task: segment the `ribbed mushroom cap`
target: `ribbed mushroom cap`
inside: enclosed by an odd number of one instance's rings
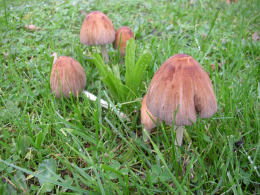
[[[91,45],[103,45],[112,43],[115,39],[115,30],[113,25],[109,18],[103,13],[99,11],[94,11],[87,15],[84,20],[80,31],[80,40],[82,44]]]
[[[120,55],[125,55],[126,45],[127,47],[127,41],[132,38],[134,38],[134,35],[130,28],[127,26],[122,26],[124,27],[120,27],[117,31],[115,36],[114,47],[116,50],[119,46],[119,42],[120,44],[120,51],[119,49]],[[120,36],[121,38],[121,43],[120,40]]]
[[[55,62],[53,66],[51,71],[50,82],[51,88],[56,97],[61,98],[61,94],[62,92],[64,96],[68,97],[70,96],[70,92],[75,96],[76,96],[85,88],[86,84],[86,77],[85,72],[83,68],[78,61],[77,61],[70,57],[64,56],[60,56]]]
[[[147,107],[154,117],[158,117],[160,120],[165,121],[167,125],[171,125],[176,113],[175,124],[179,126],[192,124],[192,122],[196,122],[196,111],[200,116],[202,118],[207,118],[213,115],[217,110],[217,103],[212,84],[208,76],[199,63],[190,56],[183,54],[177,54],[165,61],[164,63],[155,74],[151,82],[147,93],[146,102]]]

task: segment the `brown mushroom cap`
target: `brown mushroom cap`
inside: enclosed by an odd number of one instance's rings
[[[153,116],[149,110],[148,109],[146,105],[146,95],[145,95],[142,102],[141,113],[141,122],[144,126],[144,127],[148,132],[155,127],[156,127],[156,124],[157,118]]]
[[[181,126],[182,125],[191,125],[192,122],[196,122],[196,111],[200,116],[202,118],[207,118],[213,115],[217,110],[217,103],[212,84],[208,76],[199,63],[190,56],[183,54],[177,54],[165,61],[164,63],[155,74],[150,84],[146,97],[146,105],[147,107],[154,117],[158,117],[160,120],[165,121],[167,125],[171,125],[176,113],[175,125]]]
[[[91,45],[103,45],[112,43],[115,39],[115,30],[113,25],[109,18],[103,13],[99,11],[94,11],[87,15],[84,20],[80,31],[80,40],[82,44]]]
[[[125,55],[125,53],[127,42],[129,39],[134,38],[133,32],[131,30],[128,26],[122,26],[124,27],[120,27],[117,31],[115,36],[115,40],[113,45],[116,50],[119,46],[119,42],[120,44],[120,55]],[[120,36],[121,38],[121,43],[120,40]]]
[[[77,61],[70,57],[64,56],[60,56],[55,62],[53,66],[51,71],[50,82],[51,88],[56,97],[60,98],[63,92],[64,96],[69,97],[70,96],[70,92],[75,96],[76,96],[85,88],[86,84],[86,77],[85,72],[83,68],[78,61]]]

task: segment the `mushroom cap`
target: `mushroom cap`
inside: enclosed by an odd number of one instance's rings
[[[217,110],[217,103],[212,84],[210,78],[197,61],[190,56],[183,54],[177,54],[168,59],[164,63],[155,74],[151,81],[147,94],[146,105],[153,116],[157,117],[161,120],[166,122],[167,125],[171,125],[173,120],[175,119],[175,125],[179,126],[192,124],[192,122],[196,122],[196,111],[200,116],[202,118],[207,118],[212,116]]]
[[[86,16],[81,27],[80,34],[80,40],[82,44],[91,45],[101,45],[108,44],[112,43],[115,39],[115,30],[113,25],[109,18],[103,13],[99,11],[95,11],[93,12],[92,12]]]
[[[157,118],[153,116],[149,110],[148,109],[146,105],[146,95],[145,95],[142,101],[141,114],[141,122],[146,130],[148,130],[148,132],[155,127],[156,127],[156,124]]]
[[[75,96],[76,96],[85,88],[86,84],[86,77],[85,72],[83,68],[78,61],[77,61],[70,57],[64,56],[62,56],[57,59],[53,65],[51,72],[50,81],[51,88],[56,97],[59,98],[61,97],[61,92],[64,96],[68,97],[70,96],[70,92]]]
[[[130,28],[131,27],[126,26],[120,27],[117,31],[115,36],[115,40],[113,45],[116,50],[119,46],[119,42],[120,44],[120,51],[119,49],[120,55],[124,56],[125,54],[126,47],[127,45],[127,41],[132,38],[134,38],[134,35]],[[120,40],[120,36],[121,38],[121,43]]]

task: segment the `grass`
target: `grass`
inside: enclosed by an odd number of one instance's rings
[[[259,134],[260,58],[260,42],[252,39],[252,33],[260,33],[260,6],[257,0],[241,0],[228,6],[223,1],[197,0],[194,5],[189,1],[157,1],[153,0],[145,1],[110,0],[106,1],[74,1],[70,0],[52,1],[9,1],[1,0],[0,9],[0,125],[0,194],[14,194],[18,193],[35,194],[47,192],[64,194],[69,193],[120,194],[157,194],[161,193],[214,194],[257,194],[260,184],[259,180],[260,148]],[[111,109],[103,110],[98,102],[92,103],[82,95],[78,98],[58,100],[51,93],[49,79],[53,52],[75,58],[80,62],[86,71],[87,81],[86,89],[113,104],[119,106],[125,103],[116,101],[101,81],[96,67],[91,61],[90,53],[101,52],[95,48],[88,48],[79,42],[79,32],[84,16],[80,13],[81,9],[87,12],[94,10],[103,11],[113,21],[115,28],[125,25],[131,26],[136,38],[136,58],[146,50],[153,55],[144,77],[143,87],[139,94],[144,95],[153,75],[163,62],[176,53],[185,53],[194,57],[210,75],[218,101],[218,111],[211,119],[199,119],[193,126],[185,127],[193,143],[184,140],[183,147],[174,148],[174,133],[171,128],[161,124],[151,135],[151,145],[147,145],[143,142],[140,121],[140,102],[134,107],[131,102],[126,104],[127,115],[131,118],[131,122],[120,119]],[[117,52],[109,45],[110,66],[118,64],[121,73],[125,72],[124,60],[118,58]],[[29,31],[23,27],[31,23],[42,29],[37,31]],[[215,64],[215,71],[210,67]]]

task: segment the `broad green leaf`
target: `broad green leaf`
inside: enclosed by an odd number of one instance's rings
[[[122,101],[127,95],[129,90],[126,87],[121,81],[119,78],[116,77],[104,63],[102,58],[97,54],[94,54],[94,63],[98,69],[99,73],[101,76],[103,81],[111,91],[112,95],[120,101]]]
[[[26,179],[24,175],[21,171],[17,171],[13,178],[14,180],[14,182],[19,189],[22,189],[23,193],[24,192],[28,191],[27,185],[25,181],[26,181]]]
[[[120,73],[119,66],[118,65],[114,65],[113,67],[112,65],[112,70],[115,76],[119,79],[120,79]]]
[[[119,170],[119,169],[121,165],[118,161],[114,160],[111,160],[111,162],[110,166],[115,169],[118,170]]]
[[[64,178],[64,182],[62,182],[66,185],[68,185],[68,186],[73,184],[73,180],[69,175],[65,175]],[[62,191],[65,192],[69,189],[68,188],[64,188],[63,186]]]
[[[9,166],[9,168],[13,169],[13,168],[21,171],[34,177],[36,177],[40,180],[47,180],[52,183],[59,186],[67,188],[73,191],[75,191],[81,193],[90,193],[85,189],[84,189],[77,187],[72,186],[68,184],[65,185],[62,179],[63,178],[59,178],[60,181],[57,181],[57,178],[45,178],[45,176],[39,173],[38,174],[31,171],[15,165],[7,161],[1,160],[0,158],[0,164],[3,163],[8,166]],[[35,187],[32,183],[30,187],[30,189],[34,188],[34,187],[38,189],[38,187]]]
[[[129,168],[124,168],[120,169],[120,172],[124,175],[128,175],[129,170],[127,169]]]
[[[135,89],[139,89],[142,81],[144,77],[145,72],[148,66],[151,62],[152,58],[152,55],[149,53],[145,53],[139,58],[134,68],[133,73],[133,78],[134,82],[132,82],[133,86],[130,88]]]
[[[108,174],[110,179],[116,179],[119,177],[117,176],[122,176],[123,174],[121,172],[120,170],[119,172],[120,164],[118,161],[113,160],[111,164],[109,165],[111,166],[109,166],[105,164],[101,165],[101,168],[105,170],[105,172],[106,170]]]
[[[58,177],[56,173],[57,168],[56,161],[53,159],[45,159],[38,167],[39,181],[42,187],[42,192],[51,192],[54,186],[54,184],[49,182],[48,179],[56,181],[58,180]],[[41,176],[43,177],[40,177]]]

